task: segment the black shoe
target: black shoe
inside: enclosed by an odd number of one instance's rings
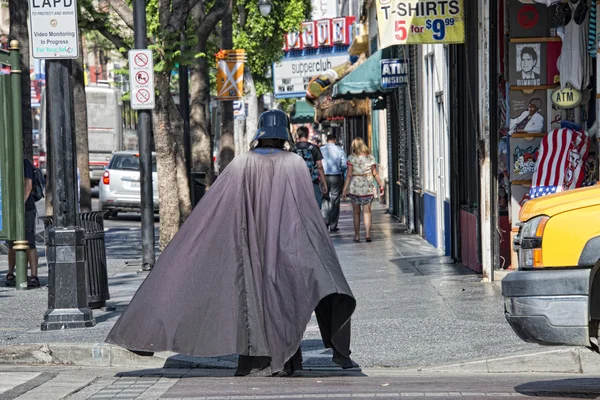
[[[16,285],[16,276],[12,273],[8,273],[5,278],[5,286],[10,287],[15,287]]]
[[[330,228],[330,232],[338,232],[339,230],[339,228]]]
[[[34,276],[32,276],[28,278],[27,287],[30,288],[35,288],[40,287],[40,283],[38,277]]]

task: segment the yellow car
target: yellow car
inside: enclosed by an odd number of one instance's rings
[[[523,340],[542,344],[591,345],[589,337],[597,337],[600,320],[600,276],[597,272],[600,266],[600,185],[550,195],[531,200],[524,204],[519,215],[520,229],[514,241],[514,249],[518,254],[518,270],[507,275],[502,282],[502,292],[504,297],[505,315],[512,328]]]

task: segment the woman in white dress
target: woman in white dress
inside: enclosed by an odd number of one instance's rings
[[[373,179],[375,179],[379,185],[381,194],[383,194],[384,188],[383,184],[378,174],[375,160],[369,149],[365,144],[362,138],[355,138],[352,143],[352,152],[347,161],[348,168],[342,196],[344,200],[349,197],[353,207],[354,237],[354,242],[360,242],[360,216],[362,207],[367,242],[371,242],[371,204],[374,198],[374,190]]]

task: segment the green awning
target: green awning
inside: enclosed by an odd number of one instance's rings
[[[363,63],[335,84],[334,83],[332,94],[333,98],[355,99],[376,98],[390,92],[391,89],[381,89],[381,62],[382,58],[389,58],[390,48],[387,48],[379,50],[373,54]]]
[[[310,123],[314,122],[314,108],[307,103],[303,100],[298,100],[295,105],[293,111],[291,114],[291,123],[296,124]]]

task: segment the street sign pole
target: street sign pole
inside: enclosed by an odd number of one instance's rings
[[[151,84],[151,91],[142,87],[136,94],[132,85],[131,93],[132,109],[135,101],[142,103],[149,103],[148,108],[138,107],[138,127],[140,163],[141,197],[142,243],[142,271],[149,271],[153,268],[155,261],[154,240],[154,217],[151,144],[150,140],[151,128],[151,109],[154,105],[153,76],[149,73],[147,84]],[[133,6],[134,16],[134,44],[137,49],[146,49],[146,42],[147,38],[145,0],[134,0]],[[135,77],[129,80],[133,86]],[[152,62],[151,52],[148,62]],[[133,68],[131,60],[128,67]],[[151,97],[147,99],[146,92]]]
[[[29,0],[31,50],[34,58],[46,59],[48,63],[47,92],[52,161],[52,175],[54,179],[53,208],[54,227],[49,230],[47,238],[47,256],[49,272],[48,308],[40,328],[45,331],[95,326],[95,320],[89,307],[86,282],[84,238],[84,230],[78,226],[77,204],[76,150],[74,107],[73,91],[70,76],[73,58],[77,58],[79,50],[78,43],[77,5],[75,0],[56,0],[45,2]]]

